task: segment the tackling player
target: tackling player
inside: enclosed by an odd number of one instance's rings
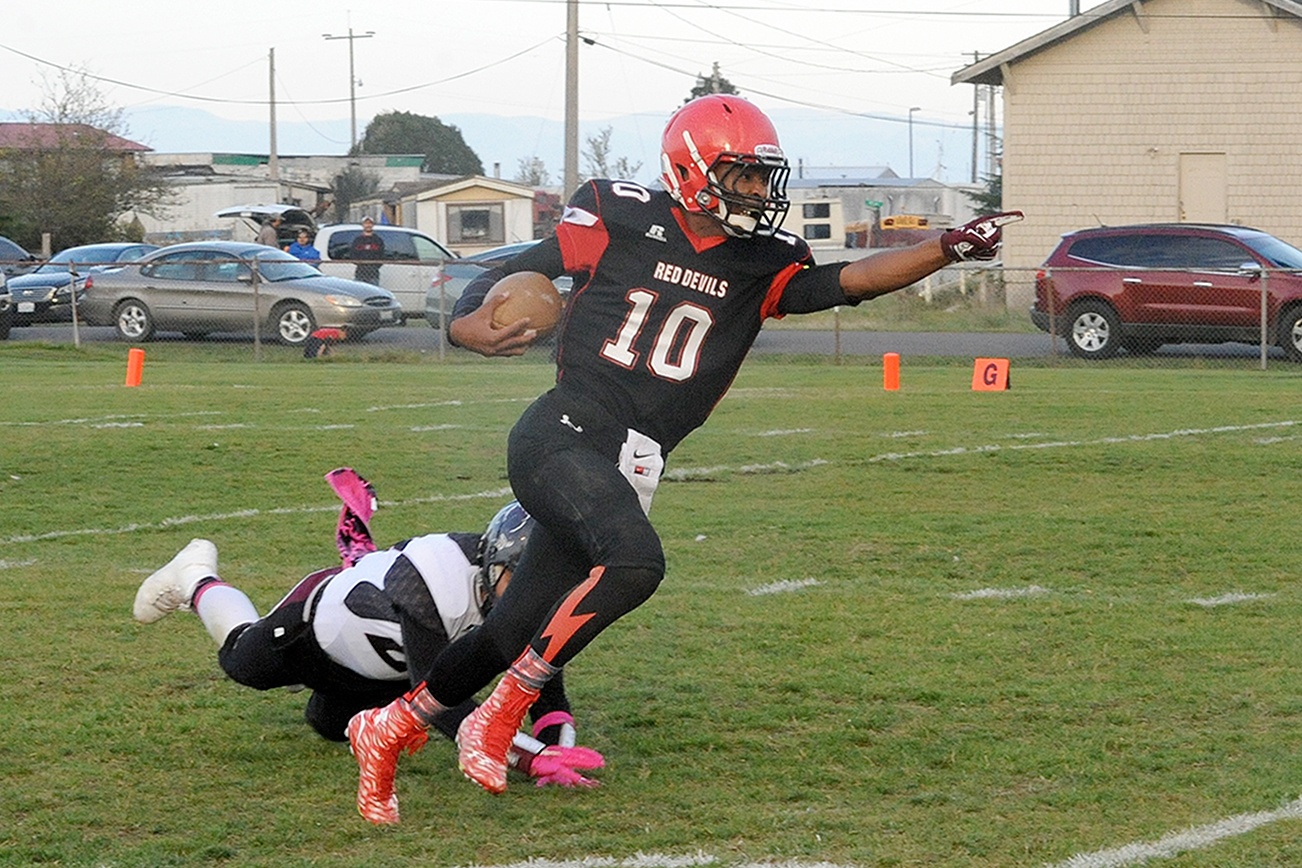
[[[384,707],[359,713],[348,726],[359,769],[358,806],[364,817],[393,798],[392,782],[400,751],[505,670],[491,696],[458,726],[459,764],[466,775],[494,794],[504,791],[511,737],[544,688],[601,631],[646,600],[664,577],[665,563],[659,539],[647,516],[666,457],[685,436],[704,422],[733,380],[765,319],[852,305],[906,287],[956,260],[995,258],[1002,225],[1022,217],[1017,211],[979,219],[911,247],[888,250],[854,262],[816,265],[804,240],[778,229],[789,206],[785,191],[789,167],[769,118],[748,101],[731,95],[709,95],[690,102],[674,113],[663,132],[661,191],[627,181],[592,180],[575,192],[554,235],[470,284],[457,303],[447,332],[454,343],[485,355],[519,355],[536,336],[524,320],[501,329],[492,327],[493,302],[480,305],[495,280],[517,271],[575,275],[575,287],[557,335],[557,384],[527,409],[508,436],[508,474],[515,496],[538,522],[506,593],[480,628],[448,646],[426,675],[426,685]]]
[[[345,725],[357,711],[384,705],[410,689],[409,671],[421,675],[447,643],[478,626],[508,583],[535,523],[515,501],[500,509],[483,533],[446,533],[421,535],[377,552],[368,525],[376,505],[373,487],[349,468],[339,468],[325,477],[344,501],[335,537],[344,564],[312,572],[261,618],[245,593],[219,579],[215,544],[197,538],[140,585],[133,608],[135,620],[149,624],[180,608],[194,611],[219,647],[218,664],[237,683],[259,690],[286,687],[311,690],[304,716],[323,738],[346,742]],[[556,684],[535,705],[534,738],[518,732],[514,742],[514,767],[538,779],[539,784],[594,785],[575,770],[600,767],[602,759],[595,751],[574,747],[575,731],[563,685]],[[438,728],[453,739],[458,723],[477,706],[472,699],[453,710]]]

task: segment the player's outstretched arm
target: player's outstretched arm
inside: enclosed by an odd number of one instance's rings
[[[924,241],[909,247],[888,249],[847,264],[840,272],[840,283],[848,299],[865,300],[889,293],[913,284],[949,264],[938,238]]]
[[[978,218],[944,233],[939,237],[904,248],[891,249],[848,264],[841,270],[841,285],[849,298],[868,299],[903,288],[953,262],[968,260],[990,260],[996,257],[1002,241],[1001,226],[1024,219],[1021,211],[1012,211]]]

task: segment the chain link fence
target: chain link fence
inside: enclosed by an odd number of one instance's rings
[[[1025,269],[965,263],[948,267],[909,288],[860,305],[768,322],[756,343],[754,354],[842,361],[850,357],[877,359],[889,351],[909,356],[1011,357],[1048,363],[1168,365],[1181,359],[1265,368],[1302,361],[1302,277],[1292,271],[1258,268],[1213,271],[1095,268]],[[247,347],[251,358],[261,358],[266,346],[382,357],[386,352],[414,352],[430,360],[445,361],[471,355],[448,345],[440,324],[477,270],[456,262],[379,263],[382,287],[386,268],[403,281],[395,293],[345,276],[322,274],[310,264],[276,258],[245,259],[219,250],[152,260],[150,265],[96,262],[68,263],[55,273],[11,274],[0,296],[0,339],[78,344],[176,342]],[[0,263],[6,272],[21,270],[19,263]]]

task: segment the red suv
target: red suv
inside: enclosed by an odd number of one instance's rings
[[[1291,360],[1302,362],[1302,251],[1265,232],[1241,226],[1179,223],[1104,227],[1067,233],[1036,275],[1036,296],[1030,319],[1042,330],[1064,335],[1073,354],[1084,359],[1112,358],[1122,347],[1133,354],[1150,353],[1165,343],[1261,342],[1262,292],[1266,287],[1267,342],[1281,345]]]

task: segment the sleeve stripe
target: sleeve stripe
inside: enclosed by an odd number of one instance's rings
[[[798,273],[804,269],[804,263],[795,261],[777,273],[770,284],[760,311],[762,320],[769,318],[781,318],[782,314],[777,313],[778,305],[782,295],[791,279]]]

